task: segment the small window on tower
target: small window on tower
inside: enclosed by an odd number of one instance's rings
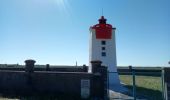
[[[102,54],[101,54],[104,58],[106,56],[106,52],[102,52]]]
[[[102,46],[102,50],[105,50],[107,48],[103,47]]]
[[[102,46],[103,45],[106,45],[106,41],[101,41]]]

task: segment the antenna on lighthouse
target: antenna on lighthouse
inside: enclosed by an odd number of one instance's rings
[[[103,15],[103,7],[102,9],[102,17]]]

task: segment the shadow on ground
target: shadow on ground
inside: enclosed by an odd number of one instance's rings
[[[81,99],[70,95],[63,95],[55,94],[57,95],[53,94],[36,94],[28,95],[14,94],[7,94],[3,93],[3,95],[1,92],[0,96],[0,100],[2,99],[3,100],[79,100]]]
[[[150,89],[142,87],[136,86],[136,95],[138,99],[153,100],[163,100],[162,93],[161,91]],[[133,94],[133,86],[129,85],[124,86],[128,88],[130,92],[127,93],[130,93],[126,95],[132,96]]]

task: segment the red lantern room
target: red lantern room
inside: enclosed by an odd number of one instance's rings
[[[106,23],[107,19],[104,18],[104,16],[100,16],[102,17],[98,20],[99,22],[100,23],[95,25],[91,28],[95,29],[96,33],[96,39],[111,39],[112,37],[112,25]]]

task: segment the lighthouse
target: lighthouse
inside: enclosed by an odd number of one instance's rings
[[[108,68],[109,74],[108,72],[109,80],[109,88],[116,91],[119,90],[120,90],[121,87],[120,82],[117,71],[116,51],[115,34],[115,32],[116,28],[111,25],[106,23],[107,19],[104,18],[104,16],[100,16],[102,17],[98,20],[99,22],[99,23],[95,25],[90,27],[90,36],[89,59],[89,73],[91,70],[91,65],[90,61],[98,60],[102,61],[102,65],[107,66]]]

